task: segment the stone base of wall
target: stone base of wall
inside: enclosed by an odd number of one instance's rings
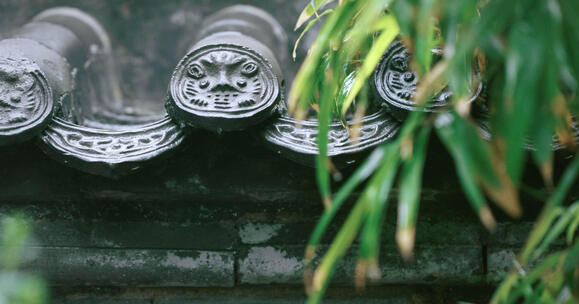
[[[189,138],[185,148],[164,163],[120,180],[111,180],[84,174],[51,161],[33,145],[24,145],[15,152],[2,151],[0,156],[6,166],[2,168],[3,181],[0,191],[0,214],[10,214],[16,211],[26,214],[32,221],[35,238],[29,246],[38,254],[26,264],[28,270],[41,274],[52,287],[54,303],[233,303],[300,303],[304,296],[302,282],[302,260],[306,242],[323,208],[319,201],[313,170],[279,158],[254,141],[227,135],[200,134]],[[491,296],[494,287],[509,268],[515,255],[524,242],[539,208],[538,202],[525,198],[525,217],[517,222],[507,219],[498,208],[493,210],[500,222],[492,235],[484,229],[463,196],[453,171],[451,161],[441,149],[434,160],[427,161],[417,234],[416,254],[413,262],[404,262],[395,248],[396,190],[388,209],[383,234],[380,260],[383,277],[370,285],[365,293],[357,294],[353,286],[353,271],[357,252],[355,243],[337,269],[328,303],[411,303],[416,299],[425,303],[445,303],[457,300],[483,302]],[[331,241],[351,206],[350,201],[337,216],[322,243],[320,256]],[[198,149],[199,140],[212,149]]]
[[[58,304],[152,304],[179,304],[183,303],[204,304],[222,303],[227,304],[288,304],[303,303],[305,299],[301,286],[275,285],[263,285],[261,286],[241,286],[233,288],[207,288],[197,289],[193,288],[153,289],[118,289],[112,288],[58,289],[54,291],[56,299],[53,303]],[[473,303],[487,303],[494,289],[487,286],[444,286],[422,285],[388,285],[386,286],[369,286],[362,292],[357,292],[353,287],[332,287],[328,291],[323,303],[336,304],[364,303],[373,304],[409,304],[456,303],[460,301],[467,301]]]

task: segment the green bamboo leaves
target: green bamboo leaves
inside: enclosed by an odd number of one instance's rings
[[[324,233],[334,216],[348,197],[354,190],[359,185],[367,179],[376,169],[380,165],[387,151],[387,147],[382,147],[375,150],[339,190],[335,194],[332,205],[326,209],[315,228],[309,241],[305,256],[306,262],[306,266],[311,266],[309,262],[310,262],[314,259],[316,247],[319,243]],[[388,153],[393,153],[390,149]]]
[[[579,242],[571,238],[567,238],[568,249],[556,252],[548,256],[544,254],[559,236],[565,235],[574,235],[578,227],[572,223],[579,217],[579,201],[570,206],[566,208],[550,206],[542,215],[542,219],[534,229],[524,250],[515,262],[515,266],[506,279],[497,290],[494,295],[491,303],[518,303],[523,300],[527,303],[554,303],[558,301],[565,303],[576,303],[576,299],[579,294]],[[532,263],[536,263],[540,261],[537,266],[528,272],[520,270]],[[571,299],[575,296],[575,302]]]
[[[430,127],[424,127],[419,130],[415,141],[413,145],[412,153],[406,161],[403,166],[401,174],[400,191],[398,206],[398,223],[396,235],[396,239],[400,251],[404,258],[411,259],[413,255],[413,250],[416,230],[415,232],[422,181],[422,175],[426,154],[428,138],[430,131]]]
[[[518,266],[524,267],[544,254],[555,239],[564,234],[569,248],[546,258],[540,266],[521,278],[514,270],[496,293],[496,303],[522,300],[531,303],[542,303],[553,298],[559,300],[559,294],[577,284],[579,249],[576,240],[576,231],[579,226],[579,206],[564,207],[564,198],[579,173],[579,160],[573,161],[557,185],[553,171],[554,145],[576,149],[573,118],[579,115],[578,87],[579,61],[576,51],[579,40],[578,3],[573,0],[528,0],[510,1],[488,0],[310,0],[296,23],[296,29],[305,25],[299,40],[318,21],[323,25],[296,77],[289,94],[289,110],[296,118],[301,119],[312,109],[317,113],[319,132],[317,140],[320,152],[316,160],[316,173],[322,200],[326,208],[310,239],[305,256],[304,276],[311,303],[320,302],[337,263],[358,237],[359,260],[356,267],[355,284],[362,287],[367,280],[380,278],[379,254],[381,230],[392,186],[398,185],[398,215],[396,239],[400,252],[405,259],[412,259],[428,142],[432,128],[453,159],[463,192],[484,226],[492,231],[496,223],[486,200],[494,202],[513,218],[523,214],[518,192],[528,159],[532,159],[542,174],[547,188],[555,190],[518,260]],[[331,191],[333,166],[327,150],[329,125],[335,119],[344,120],[347,115],[361,115],[372,106],[368,80],[387,47],[398,36],[413,55],[410,65],[420,78],[414,97],[417,110],[407,117],[398,139],[377,149],[336,192]],[[331,221],[347,199],[363,183],[362,191],[317,269],[313,267],[317,248]],[[439,113],[422,113],[432,96],[446,87],[452,92],[451,104]],[[480,86],[482,77],[488,81],[488,91],[472,104],[471,97]],[[319,9],[330,3],[334,5],[320,13]],[[545,275],[552,275],[553,281],[544,280]]]
[[[348,94],[341,107],[341,114],[344,116],[352,104],[354,100],[359,93],[366,81],[371,75],[375,69],[382,55],[390,44],[399,33],[399,28],[395,19],[392,15],[386,15],[376,22],[376,30],[380,30],[382,31],[375,40],[367,55],[357,73],[357,75]]]
[[[569,146],[574,144],[571,129],[568,123],[569,115],[563,91],[577,81],[567,75],[571,74],[568,64],[570,54],[565,52],[560,3],[567,1],[521,1],[506,5],[502,9],[512,12],[512,17],[500,16],[506,20],[496,22],[504,26],[498,29],[497,35],[503,36],[508,47],[493,60],[500,62],[501,66],[497,64],[496,68],[505,74],[497,75],[501,83],[499,90],[494,90],[496,95],[492,100],[492,106],[497,109],[496,114],[491,117],[491,126],[495,136],[493,140],[496,146],[501,148],[502,157],[508,173],[514,183],[519,185],[527,154],[523,148],[531,142],[534,149],[533,158],[540,168],[547,183],[552,183],[552,158],[553,134],[556,129],[560,141]],[[486,15],[480,18],[483,25],[494,21],[491,16]],[[496,11],[502,7],[495,3],[488,6]],[[569,85],[562,86],[560,79],[569,79]],[[481,43],[497,43],[490,39]]]
[[[495,226],[495,221],[487,204],[479,185],[480,181],[485,181],[492,186],[499,184],[498,180],[494,173],[490,160],[492,156],[490,150],[478,135],[476,127],[471,123],[466,121],[455,112],[439,115],[435,124],[437,133],[455,161],[455,164],[461,185],[472,207],[479,217],[481,221],[489,230],[493,230]]]
[[[306,22],[314,15],[318,16],[319,18],[320,14],[318,14],[318,10],[323,6],[333,1],[334,0],[311,0],[310,2],[304,9],[300,15],[296,23],[295,27],[296,31],[299,28]]]
[[[311,96],[320,96],[319,88],[315,87],[311,80],[317,78],[323,73],[334,78],[330,81],[341,86],[344,79],[343,70],[336,65],[331,69],[315,69],[323,56],[327,56],[330,62],[338,62],[343,66],[351,62],[361,62],[361,66],[353,66],[356,70],[356,77],[339,109],[335,109],[334,117],[343,118],[375,68],[381,56],[389,45],[400,32],[395,18],[384,10],[390,1],[379,0],[363,1],[351,1],[341,1],[333,11],[322,13],[329,14],[316,40],[295,79],[289,94],[289,109],[297,118],[303,118],[307,110],[308,105],[315,102]],[[319,7],[310,3],[301,15],[305,18],[297,24],[301,27],[313,14],[312,8]],[[320,19],[316,16],[304,30],[302,34],[309,29],[310,25]],[[321,3],[326,1],[315,1]]]
[[[384,160],[378,172],[375,176],[375,183],[370,184],[368,189],[372,191],[371,194],[366,202],[368,206],[368,216],[361,235],[359,260],[356,273],[356,286],[364,286],[366,277],[375,280],[380,279],[379,257],[380,239],[383,221],[387,206],[387,200],[395,178],[400,161],[396,143],[385,147],[386,150]]]
[[[384,152],[373,157],[381,156],[379,169],[369,182],[363,193],[356,203],[323,259],[320,265],[316,270],[310,283],[307,288],[310,294],[309,303],[319,303],[329,283],[329,279],[332,275],[339,260],[343,256],[354,240],[361,226],[366,222],[364,229],[365,233],[361,241],[360,260],[359,265],[363,265],[359,275],[364,279],[369,270],[378,271],[378,264],[379,242],[379,237],[382,225],[382,217],[385,210],[389,192],[393,183],[399,162],[398,144],[392,144],[381,148]],[[311,256],[314,245],[311,240],[308,251]],[[359,172],[358,177],[364,177],[363,172]],[[320,240],[316,234],[314,241]],[[372,165],[371,161],[365,165]],[[311,259],[306,258],[309,263]],[[311,266],[306,263],[306,267]]]

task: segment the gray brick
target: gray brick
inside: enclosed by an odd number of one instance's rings
[[[181,286],[188,287],[204,287],[211,286],[228,287],[234,285],[234,262],[233,253],[229,252],[200,251],[188,250],[147,250],[76,248],[40,248],[38,256],[28,263],[26,268],[40,273],[48,279],[49,284],[59,286],[115,286],[144,287],[148,286],[163,287]]]
[[[394,247],[387,247],[382,250],[381,257],[381,264],[382,278],[378,283],[406,284],[413,283],[422,283],[431,284],[467,282],[475,283],[484,280],[482,262],[482,251],[481,246],[460,246],[421,246],[416,249],[416,256],[414,262],[405,262]],[[259,246],[250,248],[239,256],[239,274],[240,282],[244,284],[267,284],[271,283],[286,284],[302,284],[303,258],[303,247],[295,246],[282,247],[276,246]],[[349,285],[353,283],[353,276],[357,255],[357,248],[352,248],[337,267],[333,282]]]
[[[522,251],[522,247],[490,247],[487,252],[487,261],[488,269],[487,278],[488,282],[495,283],[500,282],[511,269],[518,264],[515,263],[517,255]],[[523,269],[526,270],[532,269],[539,264],[551,253],[561,250],[563,248],[556,246],[547,250],[545,254],[524,267]]]
[[[221,250],[232,249],[237,240],[236,232],[233,225],[227,221],[214,223],[147,222],[118,222],[59,220],[54,221],[40,220],[33,224],[35,239],[33,245],[41,246],[60,247],[136,248],[157,249],[187,249],[210,250]]]

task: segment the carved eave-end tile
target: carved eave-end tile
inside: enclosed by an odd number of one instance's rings
[[[262,122],[277,112],[282,101],[283,91],[283,78],[278,58],[284,50],[283,44],[287,39],[281,28],[270,15],[259,9],[247,6],[240,5],[227,8],[207,18],[200,33],[201,39],[193,45],[186,55],[178,64],[171,79],[166,106],[168,113],[181,125],[202,128],[217,132],[225,131],[242,130]]]
[[[484,140],[488,141],[492,141],[492,130],[491,125],[489,121],[489,116],[488,109],[484,108],[479,108],[477,114],[475,118],[475,122],[478,127],[479,134]],[[564,155],[569,155],[568,153],[574,149],[570,150],[568,145],[562,143],[557,134],[553,134],[551,147],[553,152],[560,152]],[[575,144],[579,144],[579,125],[576,119],[573,119],[570,123],[571,133],[570,135],[572,136]],[[523,145],[524,149],[532,151],[537,149],[536,148],[532,141],[528,138],[524,141]]]
[[[26,58],[20,57],[0,57],[0,146],[18,143],[28,140],[37,135],[43,130],[50,121],[52,117],[53,107],[53,98],[51,89],[44,74],[36,64]]]
[[[207,44],[192,51],[180,62],[172,77],[167,107],[168,113],[179,122],[188,126],[199,127],[215,131],[241,130],[261,122],[271,116],[276,110],[280,101],[281,82],[280,76],[275,73],[272,64],[263,56],[255,50],[241,45],[221,43],[223,35],[209,36],[216,44]]]
[[[328,153],[340,167],[354,163],[363,152],[367,152],[379,145],[394,139],[400,131],[401,123],[384,110],[380,110],[372,114],[363,117],[360,121],[348,120],[348,127],[352,134],[360,134],[354,139],[339,121],[331,124],[328,134]],[[298,121],[285,115],[276,120],[262,132],[267,145],[274,151],[287,158],[305,165],[313,166],[315,158],[319,151],[316,140],[318,133],[318,122],[313,119]]]
[[[34,21],[15,31],[12,38],[0,41],[0,55],[21,54],[30,61],[11,62],[6,59],[0,60],[0,118],[0,144],[8,143],[13,138],[6,136],[25,123],[23,134],[27,137],[37,135],[37,142],[41,149],[54,159],[66,165],[88,173],[114,178],[131,173],[148,163],[173,151],[183,140],[186,134],[168,116],[161,113],[148,117],[139,117],[111,122],[102,118],[102,113],[108,113],[111,103],[121,102],[114,93],[119,91],[115,82],[112,62],[103,62],[103,58],[112,60],[109,39],[103,27],[91,16],[77,9],[63,7],[46,10],[35,17]],[[121,117],[123,113],[113,113],[108,116]],[[16,139],[23,139],[24,135],[17,135]],[[30,62],[37,62],[38,67]]]
[[[419,78],[416,72],[412,70],[410,65],[411,55],[409,51],[400,40],[395,40],[388,48],[379,63],[373,77],[373,81],[377,94],[382,100],[382,106],[384,106],[400,120],[404,120],[410,111],[414,111],[421,110],[427,112],[438,112],[447,110],[451,100],[452,92],[446,87],[432,97],[425,107],[418,107],[414,100],[416,90],[419,82]],[[483,90],[483,84],[480,80],[480,74],[475,69],[471,78],[479,80],[473,82],[474,87],[471,90],[471,96],[468,100],[469,103],[475,101],[479,96]],[[439,53],[436,49],[433,53]]]
[[[39,139],[39,144],[43,151],[53,158],[72,167],[85,172],[112,178],[116,178],[133,172],[152,160],[166,155],[180,145],[186,135],[167,117],[160,121],[132,129],[116,131],[79,126],[56,117]]]

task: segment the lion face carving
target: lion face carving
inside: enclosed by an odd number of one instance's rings
[[[229,118],[246,117],[263,110],[271,108],[277,100],[279,95],[279,83],[273,72],[270,64],[258,54],[241,47],[231,46],[211,46],[192,51],[180,64],[173,77],[171,90],[172,100],[181,110],[188,112],[195,116]]]
[[[185,86],[185,94],[189,99],[190,103],[198,107],[212,108],[218,110],[227,110],[235,107],[246,108],[250,107],[261,101],[261,96],[262,82],[260,79],[258,63],[247,56],[237,56],[229,52],[215,52],[206,55],[195,61],[190,64],[187,70],[188,81]]]
[[[398,39],[391,44],[382,58],[374,74],[376,88],[380,96],[385,102],[391,106],[408,110],[414,110],[416,106],[414,99],[419,80],[417,73],[412,70],[410,64],[411,54]],[[445,107],[450,101],[452,94],[448,87],[445,87],[432,97],[425,111],[435,111],[439,108]],[[472,96],[469,101],[473,101],[480,93],[482,89],[482,83],[477,86],[472,88],[471,92]],[[432,51],[435,57],[439,57],[439,52]],[[474,77],[478,77],[478,72],[476,71]]]
[[[405,108],[410,108],[414,106],[414,97],[420,77],[410,68],[410,60],[411,54],[403,45],[400,41],[395,41],[388,49],[382,60],[376,72],[376,85],[379,89],[380,93],[384,99],[398,107]],[[451,94],[446,88],[432,97],[430,105],[433,107],[446,104],[449,100]]]
[[[15,60],[10,65],[6,59],[0,65],[0,123],[5,124],[13,124],[27,121],[34,115],[35,105],[35,96],[32,88],[35,82],[33,76],[23,70],[17,68]]]
[[[19,141],[23,141],[41,130],[45,124],[51,120],[53,104],[52,93],[44,75],[35,64],[27,59],[21,58],[16,58],[4,57],[0,59],[0,145],[4,142]]]

